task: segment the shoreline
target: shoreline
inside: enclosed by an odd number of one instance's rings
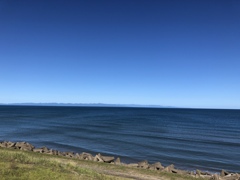
[[[173,164],[164,167],[160,162],[158,162],[151,164],[146,160],[141,161],[137,163],[122,163],[119,157],[115,158],[114,156],[106,156],[99,153],[95,155],[85,152],[80,153],[72,152],[63,152],[56,150],[47,148],[46,146],[38,148],[27,142],[18,142],[4,141],[0,141],[0,148],[13,149],[24,151],[31,151],[37,153],[47,154],[57,156],[61,156],[74,159],[90,161],[102,163],[106,163],[115,165],[141,169],[146,170],[152,170],[166,172],[175,174],[191,176],[191,177],[200,178],[200,177],[205,178],[216,180],[231,180],[240,179],[240,174],[236,172],[228,172],[224,170],[218,173],[211,173],[207,171],[201,171],[197,169],[195,171],[191,171],[180,169],[176,169]]]

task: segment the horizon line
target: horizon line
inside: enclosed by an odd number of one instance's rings
[[[189,109],[209,109],[232,110],[240,110],[240,108],[223,108],[205,107],[187,107],[181,106],[183,107],[173,106],[156,105],[152,104],[148,105],[140,104],[121,104],[103,103],[69,103],[53,102],[49,102],[45,103],[41,102],[36,103],[32,102],[27,102],[23,103],[0,103],[0,105],[7,105],[12,106],[10,105],[23,106],[56,106],[81,107],[134,107],[145,108],[143,107],[150,108],[164,108]]]

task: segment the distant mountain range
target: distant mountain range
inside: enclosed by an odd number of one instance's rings
[[[174,108],[170,106],[152,105],[147,105],[129,104],[113,104],[95,103],[0,103],[0,105],[9,105],[26,106],[71,106],[82,107],[86,106],[91,107],[144,107],[161,108]]]

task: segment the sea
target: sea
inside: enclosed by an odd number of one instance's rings
[[[149,163],[161,162],[165,166],[174,164],[176,168],[188,170],[194,170],[198,169],[203,171],[218,172],[223,169],[232,172],[240,172],[240,110],[200,109],[158,108],[141,108],[119,107],[79,107],[27,106],[2,106],[0,108],[0,141],[25,141],[30,143],[37,147],[46,146],[50,148],[62,151],[69,151],[77,153],[88,152],[93,154],[100,153],[104,155],[108,155],[120,157],[121,161],[127,163],[136,163],[143,160],[148,160]]]

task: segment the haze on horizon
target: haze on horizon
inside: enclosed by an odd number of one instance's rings
[[[59,103],[95,103],[118,104],[134,104],[200,108],[229,108],[240,109],[240,0],[194,0],[173,0],[167,1],[149,0],[93,0],[89,1],[65,0],[61,1],[53,0],[32,1],[2,0],[0,6],[0,103],[23,103],[27,102],[40,103],[54,102]]]

